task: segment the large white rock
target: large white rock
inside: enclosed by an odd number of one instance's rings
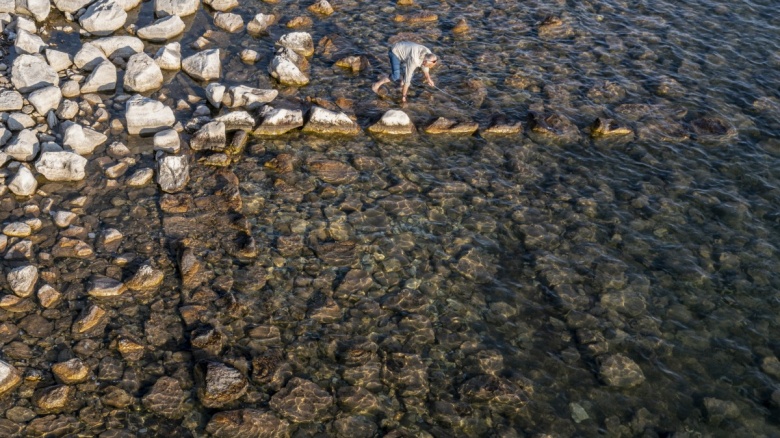
[[[251,109],[258,108],[264,104],[270,102],[276,98],[278,94],[278,90],[265,90],[241,85],[229,88],[227,95],[223,96],[222,102],[229,108],[244,107]]]
[[[31,55],[24,54],[17,57],[14,61],[12,67],[11,79],[14,86],[19,92],[25,93],[51,85],[58,85],[59,81],[59,77],[52,67],[40,57]]]
[[[101,63],[104,61],[108,61],[108,59],[103,51],[92,43],[88,42],[83,44],[79,51],[76,54],[74,58],[74,63],[77,68],[87,71],[91,71]]]
[[[18,92],[14,90],[7,90],[0,92],[0,112],[14,111],[21,110],[23,105],[23,100],[22,95]]]
[[[45,55],[47,60],[49,64],[55,71],[59,72],[64,70],[70,67],[73,63],[71,57],[68,53],[53,49],[46,48],[45,51]]]
[[[318,106],[313,106],[309,113],[309,119],[303,128],[303,132],[307,132],[323,134],[341,134],[348,135],[357,134],[360,130],[359,126],[345,114],[341,112],[334,112]]]
[[[270,75],[284,85],[297,86],[303,86],[309,83],[309,77],[301,71],[301,69],[288,57],[278,53],[272,60],[268,67],[268,71]]]
[[[138,29],[137,34],[139,38],[155,42],[162,42],[181,34],[185,28],[185,24],[181,18],[177,15],[172,15],[158,20],[147,26]]]
[[[123,8],[123,4],[115,0],[99,0],[87,8],[87,10],[79,19],[79,23],[83,29],[95,35],[107,35],[112,33],[123,26],[127,19],[127,14]]]
[[[155,151],[161,151],[173,154],[179,153],[181,146],[179,133],[172,129],[166,129],[155,134],[153,138],[153,147]]]
[[[101,38],[91,41],[93,45],[101,50],[107,58],[111,58],[118,57],[125,58],[144,51],[144,42],[139,38],[132,36],[122,35],[124,36],[113,36]]]
[[[35,35],[25,30],[19,30],[14,43],[14,47],[17,54],[35,54],[40,53],[45,46],[45,44],[41,38],[37,35]]]
[[[314,54],[314,47],[313,40],[310,34],[306,32],[294,32],[283,35],[276,44],[282,47],[288,48],[303,56],[307,57]]]
[[[26,166],[22,165],[17,171],[16,175],[13,177],[8,185],[9,190],[17,196],[30,196],[34,194],[37,189],[38,184],[33,174]]]
[[[187,155],[178,156],[168,155],[158,159],[157,182],[162,190],[168,193],[175,193],[184,189],[189,181],[189,167]]]
[[[223,122],[213,121],[204,125],[191,137],[189,145],[192,150],[199,151],[222,151],[226,148],[227,142],[225,125]]]
[[[117,70],[115,66],[112,62],[106,60],[97,65],[85,82],[81,87],[81,93],[85,94],[90,93],[113,91],[116,87],[117,81]]]
[[[0,126],[0,147],[4,146],[7,142],[11,139],[12,135],[10,131],[4,127]],[[5,163],[5,161],[0,160],[0,167],[2,167]]]
[[[62,94],[60,88],[56,86],[49,86],[34,91],[28,95],[28,100],[35,108],[39,114],[44,115],[49,111],[58,107],[62,99]]]
[[[131,91],[141,93],[158,89],[162,86],[163,80],[162,72],[158,64],[150,57],[145,53],[141,52],[131,56],[127,64],[126,72],[124,78],[124,87],[126,91]]]
[[[230,33],[234,33],[242,30],[244,25],[243,20],[240,15],[232,13],[227,13],[217,12],[214,18],[214,22],[215,26],[226,31]]]
[[[404,111],[391,109],[386,112],[378,122],[368,128],[368,131],[373,133],[398,135],[405,134],[412,134],[415,128],[408,115]]]
[[[299,109],[274,108],[270,106],[266,106],[258,113],[263,120],[254,132],[255,135],[280,135],[297,128],[303,126],[303,112]]]
[[[208,102],[217,108],[221,106],[225,91],[226,91],[226,86],[218,83],[211,83],[206,86],[206,95]]]
[[[11,270],[6,277],[8,283],[13,293],[20,297],[25,298],[31,296],[34,290],[35,285],[38,279],[38,270],[35,266],[30,265],[26,266],[20,267]]]
[[[19,112],[15,112],[8,115],[6,122],[7,127],[12,131],[20,131],[35,126],[35,120],[29,115]]]
[[[266,31],[274,22],[276,18],[272,15],[264,14],[261,13],[254,16],[252,20],[247,24],[247,30],[250,34],[257,35]]]
[[[22,380],[21,375],[17,369],[12,365],[0,360],[0,396],[1,396],[13,389],[20,384]]]
[[[107,136],[87,127],[84,127],[74,122],[66,121],[62,123],[63,146],[75,152],[80,155],[90,155],[99,146],[107,141]]]
[[[31,15],[37,22],[43,22],[48,17],[51,8],[51,4],[49,0],[16,0],[16,12],[19,13]]]
[[[127,101],[126,106],[126,111],[127,127],[129,134],[133,135],[142,134],[152,134],[168,128],[172,127],[175,122],[175,117],[171,108],[156,100],[144,97],[140,95],[136,95]]]
[[[76,12],[90,4],[93,0],[53,0],[54,5],[58,10],[72,14]]]
[[[164,70],[181,70],[181,47],[179,42],[173,42],[175,43],[170,43],[159,49],[155,57],[155,62]]]
[[[230,10],[238,6],[240,2],[237,0],[203,0],[203,3],[209,6],[213,9],[217,11],[222,11],[222,12]]]
[[[221,75],[221,68],[220,53],[219,49],[210,49],[195,54],[187,58],[182,61],[182,69],[188,74],[194,78],[203,81],[208,81],[214,79],[218,79]]]
[[[142,0],[117,0],[121,5],[123,9],[127,12],[133,9],[140,4]]]
[[[36,162],[35,167],[37,171],[50,181],[78,181],[85,179],[85,167],[87,163],[87,159],[75,153],[62,151],[44,152]]]
[[[5,147],[4,152],[15,160],[25,162],[34,160],[37,156],[40,150],[40,144],[36,132],[30,129],[24,129],[18,133],[16,137]]]
[[[198,9],[200,5],[200,0],[155,0],[154,4],[154,8],[156,16],[161,17],[172,15],[177,15],[181,17],[194,14]]]

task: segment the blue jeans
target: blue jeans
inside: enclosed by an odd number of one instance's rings
[[[394,82],[398,82],[401,77],[401,62],[399,58],[391,51],[389,51],[388,54],[390,60],[391,68],[391,72],[390,79]]]

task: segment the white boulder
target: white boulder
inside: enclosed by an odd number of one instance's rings
[[[11,79],[14,86],[19,92],[25,93],[51,85],[58,85],[59,81],[59,77],[54,69],[45,61],[41,57],[23,54],[18,56],[14,61],[12,66]]]
[[[34,290],[35,285],[38,279],[38,268],[32,265],[26,265],[28,266],[19,267],[11,270],[6,277],[8,283],[13,293],[18,296],[24,298],[31,296]]]
[[[262,117],[262,121],[253,133],[256,135],[280,135],[297,128],[303,126],[303,112],[299,109],[274,108],[270,106],[266,106],[260,111],[259,116]]]
[[[4,152],[15,160],[18,161],[25,162],[34,160],[37,156],[40,150],[40,144],[35,131],[30,129],[24,129],[18,133],[16,137],[5,147]]]
[[[251,109],[258,108],[264,104],[273,101],[277,96],[279,91],[272,89],[266,90],[241,85],[230,88],[227,94],[223,96],[222,102],[229,108],[244,107]]]
[[[48,111],[58,108],[59,105],[62,99],[62,93],[59,87],[55,86],[48,86],[34,91],[28,95],[28,100],[35,108],[38,113],[44,115],[48,113]]]
[[[158,64],[150,57],[146,53],[142,52],[131,56],[127,64],[126,71],[124,78],[124,86],[125,90],[141,93],[158,89],[163,85],[163,77],[162,72]]]
[[[62,151],[54,152],[43,152],[35,164],[35,169],[47,179],[51,181],[77,181],[85,179],[85,168],[87,163],[87,159],[75,153]]]
[[[189,181],[189,167],[187,155],[178,156],[172,155],[167,155],[158,159],[157,182],[162,190],[168,193],[175,193],[184,189]]]
[[[17,54],[28,54],[32,55],[40,53],[42,49],[47,45],[44,42],[39,36],[22,29],[18,32],[14,43],[14,47]]]
[[[152,134],[168,128],[172,127],[175,122],[175,117],[171,108],[156,100],[144,97],[140,95],[136,95],[127,101],[126,106],[126,111],[127,127],[129,134],[133,135],[142,134]]]
[[[179,42],[173,42],[159,49],[155,57],[155,62],[164,70],[181,70],[181,47]]]
[[[38,184],[32,172],[26,166],[22,165],[17,171],[16,175],[9,181],[8,187],[11,192],[18,196],[30,196],[34,194],[37,189]]]
[[[68,53],[53,49],[46,48],[45,51],[45,55],[47,60],[49,64],[55,71],[59,72],[64,70],[70,67],[73,63],[71,57]]]
[[[89,6],[86,11],[79,19],[79,23],[83,29],[95,35],[109,35],[124,25],[127,19],[127,14],[124,9],[123,4],[115,0],[99,0]]]
[[[177,15],[172,15],[158,20],[147,26],[138,29],[137,34],[139,38],[154,42],[163,42],[181,34],[185,28],[185,24],[181,18]]]
[[[96,148],[107,141],[107,136],[87,127],[84,127],[74,122],[66,121],[62,123],[63,145],[67,148],[80,155],[88,155],[94,152]]]
[[[83,44],[79,51],[76,54],[74,58],[74,63],[77,68],[87,71],[91,71],[104,61],[108,61],[108,59],[103,51],[92,43],[88,42]]]
[[[161,17],[172,15],[177,15],[181,17],[194,14],[198,9],[200,5],[200,0],[154,0],[154,8],[156,16]]]
[[[313,40],[310,34],[306,32],[294,32],[283,35],[276,44],[282,47],[288,48],[305,57],[308,57],[314,54],[314,47]]]
[[[188,74],[194,78],[203,81],[208,81],[214,79],[218,79],[221,75],[221,68],[220,53],[219,49],[212,49],[199,52],[187,58],[182,61],[182,69]]]

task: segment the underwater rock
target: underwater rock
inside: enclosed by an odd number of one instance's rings
[[[440,117],[424,129],[427,134],[468,135],[473,135],[478,130],[479,126],[476,122],[460,122],[442,117]]]
[[[166,418],[175,420],[182,418],[185,414],[185,402],[189,396],[182,388],[178,380],[167,376],[163,376],[158,379],[147,394],[142,399],[142,403],[149,411]]]
[[[321,422],[333,417],[330,411],[334,404],[333,397],[326,391],[313,382],[296,377],[293,377],[283,389],[278,392],[271,398],[270,403],[271,408],[286,418],[296,423],[317,422]]]
[[[195,375],[198,398],[205,407],[210,408],[217,408],[222,407],[240,398],[248,390],[248,382],[246,378],[243,374],[234,368],[218,362],[208,361],[201,361],[195,367]]]
[[[621,354],[616,354],[603,357],[599,359],[599,375],[602,381],[608,385],[621,388],[630,388],[642,384],[645,379],[644,375],[640,367],[631,359]]]

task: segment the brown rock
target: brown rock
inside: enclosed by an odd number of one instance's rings
[[[83,259],[92,256],[94,253],[93,249],[87,244],[80,240],[63,237],[56,243],[51,252],[54,257],[61,258],[79,258]]]
[[[157,380],[148,394],[143,397],[142,402],[145,407],[156,414],[171,419],[181,419],[184,415],[184,403],[188,397],[188,393],[182,390],[179,381],[171,377],[164,376]]]
[[[612,119],[597,118],[592,125],[590,134],[593,138],[616,137],[620,137],[633,135],[633,131],[631,128],[621,125],[616,121]]]
[[[358,73],[367,69],[370,68],[370,63],[367,57],[362,55],[360,56],[353,56],[355,55],[342,58],[337,61],[335,65],[339,67],[348,69],[352,71],[352,73]]]
[[[218,362],[206,361],[201,361],[195,367],[195,377],[197,384],[197,390],[198,398],[205,407],[210,408],[217,408],[222,407],[238,399],[247,391],[248,385],[246,377],[240,372],[234,368]]]
[[[21,376],[17,369],[12,365],[0,360],[0,396],[1,396],[12,390],[21,383]]]
[[[164,274],[162,270],[154,269],[151,265],[145,264],[140,268],[132,278],[125,283],[125,286],[131,290],[138,291],[148,291],[157,289],[162,283],[164,279]]]
[[[465,18],[461,18],[461,20],[460,18],[454,27],[453,26],[452,32],[455,34],[461,35],[467,33],[471,30]]]
[[[289,28],[298,29],[313,26],[313,21],[310,17],[306,16],[297,16],[290,20],[285,26]]]
[[[252,437],[255,438],[275,438],[290,437],[289,424],[287,421],[280,419],[272,413],[253,409],[242,409],[229,411],[219,412],[213,416],[206,427],[206,431],[216,438]]]
[[[126,337],[120,337],[117,342],[117,349],[125,360],[132,361],[137,361],[141,359],[145,351],[145,347],[140,343],[130,338]]]
[[[90,285],[87,293],[91,296],[96,297],[114,297],[122,295],[127,289],[122,282],[109,277],[95,275],[90,278]]]
[[[472,135],[480,126],[475,122],[457,122],[457,121],[441,117],[425,128],[425,132],[429,134],[469,135]]]
[[[313,382],[296,377],[291,379],[283,389],[278,392],[271,398],[270,405],[277,412],[294,422],[302,423],[328,420],[332,415],[330,411],[333,405],[333,397],[326,391]]]
[[[65,385],[56,385],[36,391],[33,398],[35,405],[40,409],[48,413],[52,413],[61,411],[65,409],[69,401],[73,396],[75,392],[74,387]]]
[[[329,160],[320,160],[308,163],[308,167],[310,172],[327,183],[339,185],[340,184],[348,184],[353,182],[359,177],[359,172],[351,166],[345,163]]]
[[[136,399],[125,390],[117,387],[109,387],[105,391],[105,395],[101,399],[102,403],[115,408],[122,409],[131,405]]]
[[[107,312],[97,305],[91,304],[83,310],[72,326],[72,330],[74,334],[83,334],[95,328],[105,322]]]
[[[182,279],[183,287],[188,288],[193,288],[201,283],[201,278],[202,264],[195,254],[193,250],[187,247],[182,253],[179,259],[179,269]]]
[[[328,16],[334,13],[334,10],[330,4],[327,0],[319,0],[307,8],[311,12],[323,15]]]
[[[52,366],[52,372],[61,382],[68,385],[80,383],[86,380],[89,374],[89,369],[79,358],[74,358],[67,361],[58,363]]]
[[[599,365],[599,375],[602,381],[610,386],[625,388],[630,388],[639,385],[644,382],[645,378],[641,369],[633,360],[621,354],[616,354],[600,358]]]

